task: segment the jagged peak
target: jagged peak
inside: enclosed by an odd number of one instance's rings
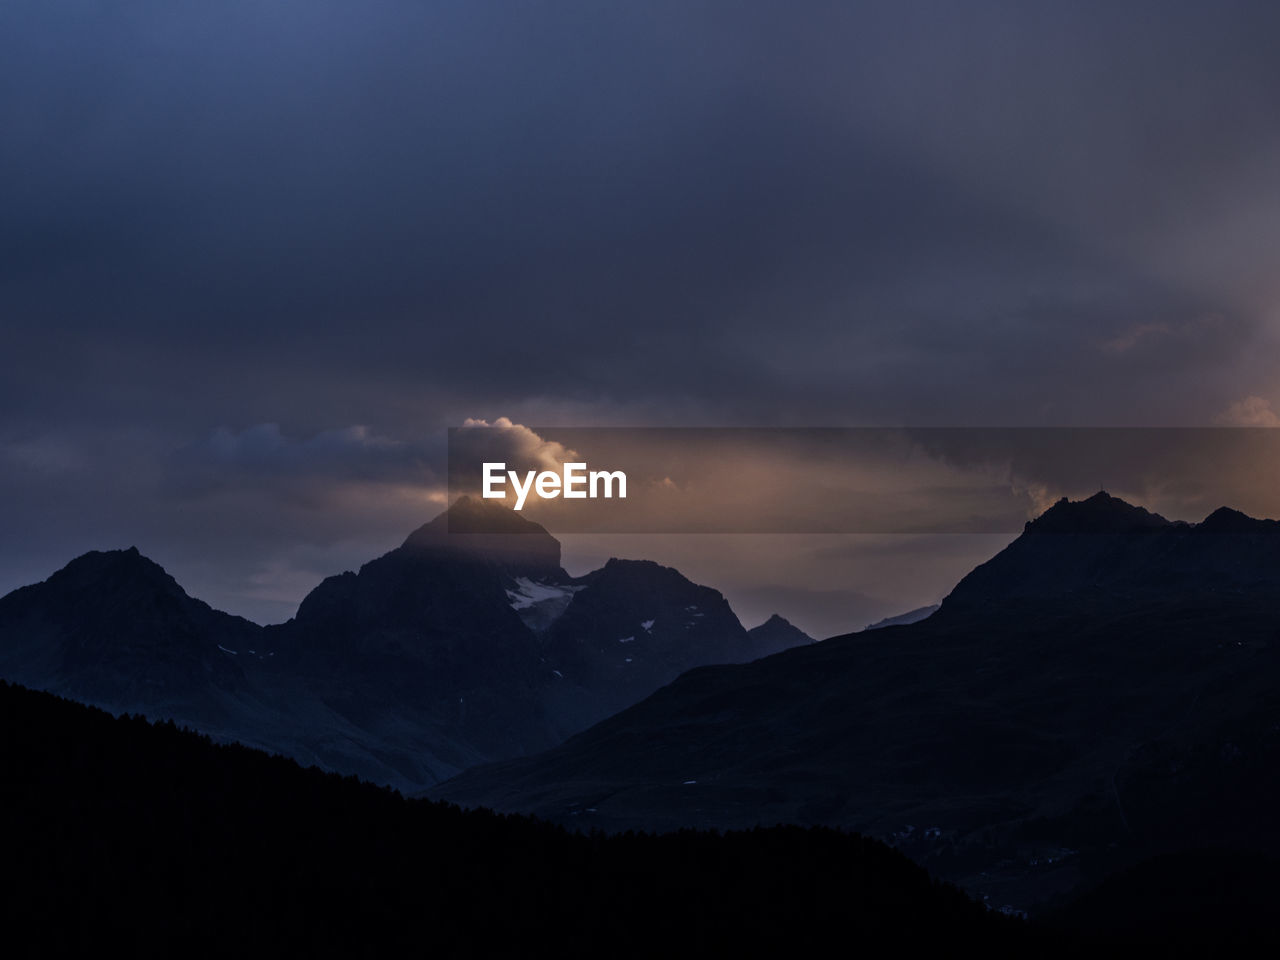
[[[664,566],[652,560],[611,557],[606,561],[605,568],[624,569],[670,570],[674,571],[675,568]]]
[[[1034,520],[1027,522],[1025,533],[1126,533],[1165,528],[1171,525],[1171,520],[1102,491],[1077,502],[1063,497]]]
[[[632,586],[647,589],[661,586],[699,592],[708,597],[713,596],[723,601],[723,595],[714,588],[694,582],[677,569],[651,560],[627,559],[612,557],[601,567],[586,574],[579,581],[594,585],[605,583],[618,587]]]
[[[604,566],[593,572],[596,575],[602,575],[617,578],[627,577],[634,578],[665,578],[693,583],[674,567],[666,566],[655,561],[644,559],[630,559],[611,557]]]
[[[151,582],[158,586],[185,594],[180,585],[162,566],[141,553],[135,545],[125,549],[102,551],[89,551],[75,558],[54,574],[49,580],[62,583],[81,584],[93,582],[104,577],[120,575]]]

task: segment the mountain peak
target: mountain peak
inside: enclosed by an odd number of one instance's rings
[[[1214,511],[1195,527],[1198,532],[1225,533],[1256,533],[1274,531],[1280,524],[1273,520],[1256,519],[1229,507],[1223,506]]]
[[[189,596],[162,567],[134,549],[86,552],[41,582],[18,590],[0,599],[0,658],[8,678],[85,698],[106,700],[120,706],[171,709],[176,703],[197,712],[217,711],[211,690],[229,691],[244,679],[241,670],[225,651],[257,646],[262,628],[238,617],[212,610],[208,605]]]
[[[815,640],[775,612],[763,623],[747,631],[748,636],[756,646],[756,655],[763,656],[795,646],[811,644]]]
[[[1159,529],[1172,525],[1170,520],[1102,491],[1085,499],[1075,502],[1063,497],[1033,521],[1027,522],[1025,533],[1126,533]]]
[[[82,589],[95,584],[111,582],[118,591],[124,581],[147,585],[162,592],[185,596],[185,592],[165,569],[141,553],[135,545],[125,549],[102,551],[90,551],[75,558],[52,576],[49,581],[65,588]]]
[[[561,544],[541,525],[525,518],[508,507],[463,495],[433,519],[410,534],[400,549],[413,553],[442,553],[450,556],[491,561],[526,572],[559,573]]]
[[[1061,500],[1026,527],[1025,532],[1001,552],[963,578],[945,601],[942,609],[951,611],[1007,601],[1034,599],[1038,602],[1085,596],[1106,597],[1109,602],[1141,595],[1156,598],[1257,588],[1280,589],[1280,573],[1270,531],[1280,531],[1280,522],[1254,519],[1229,508],[1219,508],[1200,524],[1172,521],[1102,492],[1082,501]],[[1100,536],[1052,537],[1043,534],[1104,534]],[[1201,534],[1237,534],[1233,536],[1206,536]]]
[[[640,560],[611,557],[604,566],[586,575],[583,579],[592,582],[607,582],[617,585],[627,585],[633,588],[648,590],[664,584],[668,589],[692,589],[705,590],[719,598],[720,593],[712,588],[696,585],[675,568],[666,566],[651,560]]]
[[[434,541],[437,537],[476,534],[536,534],[550,536],[544,527],[523,517],[512,509],[503,505],[463,495],[437,516],[413,532],[404,542],[407,547],[424,540]]]

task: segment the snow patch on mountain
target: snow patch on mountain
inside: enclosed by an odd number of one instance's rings
[[[558,584],[541,581],[522,576],[514,579],[512,587],[506,588],[506,594],[512,608],[530,628],[536,631],[544,630],[562,614],[578,591],[584,589],[585,585]]]

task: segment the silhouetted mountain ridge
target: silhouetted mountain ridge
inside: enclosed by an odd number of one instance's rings
[[[694,665],[760,655],[721,595],[655,563],[615,560],[583,578],[571,578],[560,565],[560,543],[543,528],[498,504],[463,498],[387,553],[352,571],[327,578],[305,597],[292,621],[264,628],[215,610],[188,596],[169,574],[135,550],[85,554],[46,580],[0,599],[0,676],[111,708],[177,718],[222,739],[233,739],[407,789],[420,788],[484,760],[536,752],[639,699]]]
[[[0,599],[0,621],[5,627],[6,642],[0,645],[0,672],[50,684],[58,690],[93,702],[110,700],[135,709],[145,704],[167,705],[188,701],[203,715],[217,714],[216,694],[243,688],[244,673],[217,648],[221,644],[235,650],[261,636],[261,628],[250,622],[215,610],[190,596],[159,566],[132,548],[84,554],[42,583],[24,587]]]
[[[1089,596],[1093,602],[1133,603],[1140,595],[1158,600],[1173,591],[1210,594],[1261,589],[1280,591],[1280,522],[1253,519],[1235,510],[1220,507],[1199,524],[1169,520],[1101,492],[1081,502],[1060,501],[1026,526],[1023,534],[1000,553],[965,576],[942,604],[942,614],[991,603],[1044,602],[1071,596]]]
[[[890,626],[905,625],[918,622],[932,615],[939,609],[938,603],[916,608],[901,614],[881,619],[866,626],[863,630],[871,630],[882,629]]]
[[[1280,707],[1273,680],[1280,674],[1280,540],[1276,525],[1218,511],[1202,524],[1174,523],[1110,498],[1057,505],[1001,552],[964,578],[936,613],[921,622],[846,635],[742,665],[702,667],[544,754],[470,770],[438,788],[438,796],[602,828],[742,827],[771,822],[832,823],[880,837],[977,892],[1024,907],[1131,858],[1202,844],[1280,852],[1280,829],[1271,812],[1280,799]]]
[[[816,641],[776,612],[763,623],[747,631],[760,656],[769,655],[791,647],[812,643]]]
[[[1150,530],[1160,530],[1172,525],[1170,520],[1101,491],[1081,501],[1071,501],[1064,496],[1038,517],[1026,524],[1024,532],[1030,534],[1070,533],[1075,534],[1126,534]]]

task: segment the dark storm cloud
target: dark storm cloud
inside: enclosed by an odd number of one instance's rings
[[[1140,323],[1185,323],[1214,308],[1251,322],[1207,284],[1192,290],[1131,249],[1139,239],[1168,247],[1180,238],[1148,235],[1225,188],[1214,176],[1274,147],[1264,92],[1274,71],[1258,18],[1220,7],[1197,15],[1165,5],[1069,12],[1060,5],[911,5],[907,8],[767,5],[365,4],[134,4],[128,17],[99,5],[10,5],[4,54],[6,311],[17,316],[16,348],[38,355],[48,337],[23,335],[29,323],[57,329],[60,365],[103,393],[102,413],[129,420],[165,394],[175,417],[250,423],[274,418],[318,430],[361,421],[421,422],[387,398],[408,391],[440,407],[438,391],[501,406],[544,391],[587,402],[694,394],[720,418],[755,384],[783,386],[790,416],[825,415],[844,378],[870,378],[835,418],[884,415],[894,405],[925,416],[984,375],[999,375],[1001,400],[1033,394],[1048,414],[1104,416],[1106,408],[1054,400],[1101,343]],[[9,387],[35,416],[70,399],[25,365]],[[171,402],[192,374],[216,382]],[[1201,359],[1191,351],[1166,361],[1176,370]],[[896,390],[876,370],[917,380]]]
[[[361,491],[430,485],[444,426],[506,415],[525,423],[1049,424],[1206,423],[1267,415],[1275,403],[1275,253],[1280,243],[1280,78],[1274,5],[1165,3],[521,3],[304,0],[110,3],[14,1],[0,7],[0,434],[6,451],[7,528],[70,547],[98,528],[154,523],[157,543],[197,535],[267,550],[265,535],[333,544],[351,532],[332,507]],[[329,511],[269,509],[288,489]],[[173,504],[201,491],[198,531]],[[220,460],[209,438],[231,438],[232,457]],[[345,442],[357,428],[391,445]],[[233,508],[275,520],[234,521]]]
[[[914,444],[936,462],[955,468],[957,478],[978,476],[1003,481],[1004,492],[1014,503],[1029,502],[1034,515],[1065,495],[1075,500],[1103,489],[1174,519],[1197,522],[1224,504],[1258,517],[1280,516],[1276,480],[1280,473],[1280,432],[1267,426],[1245,424],[1227,427],[1157,428],[1044,428],[904,431]],[[1266,419],[1256,406],[1245,404],[1239,418]]]
[[[175,492],[188,497],[206,496],[215,491],[248,483],[277,486],[292,493],[311,487],[322,493],[337,484],[390,485],[415,484],[425,489],[440,488],[445,481],[434,468],[443,458],[442,444],[434,437],[416,444],[376,435],[363,426],[328,431],[306,438],[285,437],[277,424],[261,424],[238,433],[221,427],[209,437],[176,450],[165,470]]]

